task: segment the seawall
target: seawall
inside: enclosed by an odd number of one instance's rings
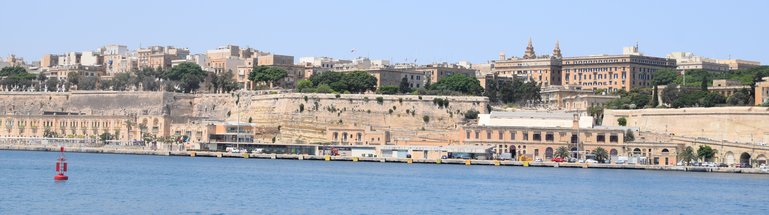
[[[730,173],[765,174],[769,175],[769,171],[753,168],[704,167],[682,166],[669,166],[614,164],[565,163],[545,162],[531,162],[500,160],[478,160],[456,159],[421,159],[399,158],[333,156],[313,155],[273,154],[235,153],[198,151],[174,151],[130,149],[122,149],[99,147],[71,147],[65,148],[65,152],[90,153],[128,154],[143,155],[169,156],[207,157],[224,158],[251,159],[278,159],[293,160],[326,161],[367,162],[392,163],[414,164],[453,165],[463,165],[468,166],[479,165],[483,166],[534,167],[575,168],[613,169],[636,170],[675,171],[694,172]],[[52,146],[8,145],[0,145],[0,150],[23,151],[59,151],[58,147]]]

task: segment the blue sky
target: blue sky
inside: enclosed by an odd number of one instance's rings
[[[522,55],[529,37],[533,38],[537,54],[550,54],[556,40],[560,40],[561,48],[565,56],[621,53],[621,47],[639,43],[641,51],[649,55],[661,56],[674,51],[688,51],[711,58],[736,58],[754,60],[769,64],[767,33],[769,1],[491,1],[436,1],[398,0],[376,1],[295,1],[291,0],[269,1],[163,1],[159,0],[103,1],[55,1],[15,0],[3,2],[0,17],[3,21],[0,57],[14,53],[30,61],[39,59],[45,53],[92,50],[107,44],[123,44],[134,50],[140,45],[172,45],[189,48],[194,54],[226,44],[247,46],[274,53],[301,56],[326,56],[345,58],[360,56],[397,61],[418,59],[418,63],[467,60],[477,63],[496,59],[500,51],[517,56]]]

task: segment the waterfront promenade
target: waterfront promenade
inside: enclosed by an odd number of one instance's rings
[[[66,152],[89,153],[124,154],[168,156],[207,157],[249,159],[271,159],[321,161],[371,162],[390,163],[447,165],[463,165],[470,166],[475,165],[492,166],[539,167],[572,168],[618,169],[635,170],[681,171],[692,172],[737,173],[760,174],[769,174],[769,171],[756,168],[708,167],[688,166],[671,166],[628,164],[570,163],[545,162],[498,160],[449,159],[422,159],[400,158],[366,157],[316,155],[278,154],[244,153],[237,153],[202,151],[158,150],[153,150],[148,147],[133,147],[129,148],[85,146],[75,146],[65,147]],[[58,151],[60,146],[45,145],[0,144],[0,150],[29,151]]]

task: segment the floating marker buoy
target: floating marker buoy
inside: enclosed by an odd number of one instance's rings
[[[64,151],[64,147],[60,147],[60,157],[57,159],[56,168],[57,175],[54,176],[54,180],[57,181],[63,181],[68,180],[68,176],[67,176],[63,174],[67,172],[67,163],[63,153]]]

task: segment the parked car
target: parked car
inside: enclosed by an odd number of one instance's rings
[[[721,163],[716,166],[720,167],[728,167],[728,165],[724,163]]]
[[[741,168],[752,168],[752,166],[750,164],[746,163],[742,163],[738,166]]]
[[[587,163],[598,163],[598,161],[593,159],[588,159],[583,162]]]
[[[562,158],[558,157],[554,158],[550,161],[557,162],[564,162],[566,161]]]
[[[544,161],[540,158],[538,158],[534,161],[537,162],[541,162]]]
[[[626,162],[626,160],[618,160],[614,163],[617,164],[625,164]]]

